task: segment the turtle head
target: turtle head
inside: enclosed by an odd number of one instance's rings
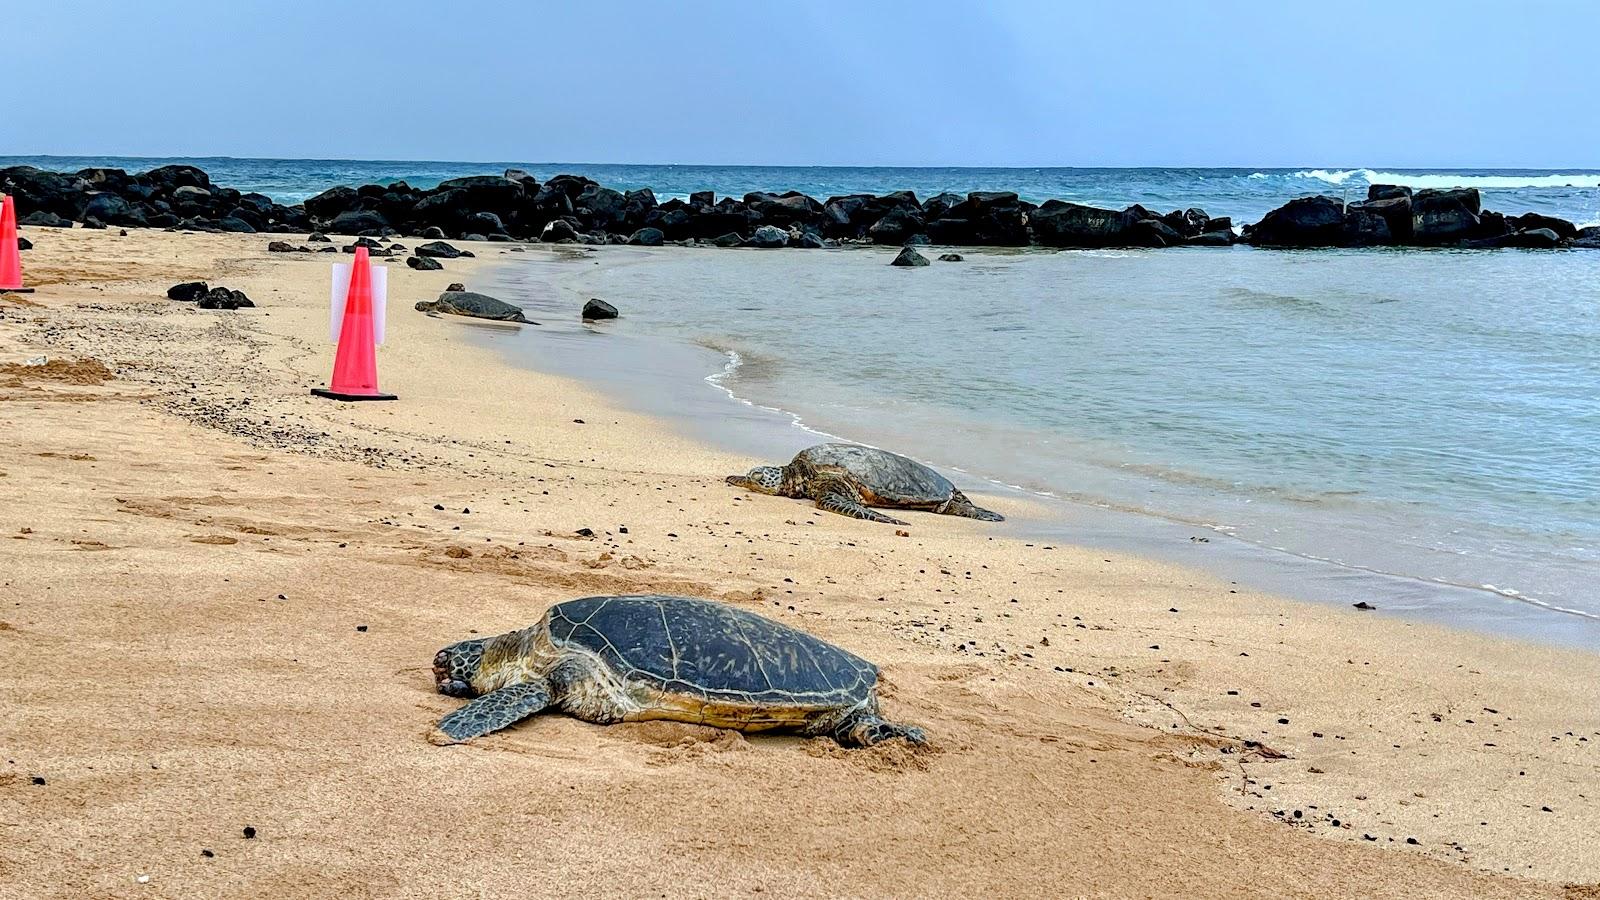
[[[474,698],[481,692],[473,685],[479,675],[486,645],[489,639],[473,639],[459,642],[446,647],[437,653],[433,663],[433,671],[438,692],[449,696],[463,698]]]
[[[780,493],[783,480],[783,469],[775,466],[760,466],[750,470],[747,474],[727,476],[726,482],[731,485],[766,494],[776,495]]]

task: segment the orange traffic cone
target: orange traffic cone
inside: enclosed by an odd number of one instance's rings
[[[18,238],[15,219],[15,200],[0,194],[0,291],[19,293],[32,293],[32,289],[23,287]]]
[[[313,389],[311,394],[343,401],[394,400],[397,396],[379,391],[376,370],[372,280],[368,249],[357,246],[351,269],[351,279],[345,302],[334,365],[333,376],[327,389]]]

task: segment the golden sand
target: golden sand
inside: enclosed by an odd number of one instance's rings
[[[802,896],[1579,896],[1600,874],[1600,657],[1262,596],[1196,572],[1097,550],[1000,540],[980,522],[907,512],[909,535],[722,484],[754,462],[696,444],[571,382],[512,368],[466,339],[462,322],[416,314],[410,305],[502,258],[499,244],[435,273],[391,267],[390,339],[378,362],[396,403],[338,404],[309,397],[331,367],[326,301],[329,255],[267,255],[267,237],[29,230],[30,304],[0,299],[0,897]],[[885,715],[925,727],[936,747],[844,750],[829,742],[659,723],[595,726],[550,714],[464,746],[434,747],[424,736],[458,701],[434,693],[428,664],[443,644],[532,624],[549,603],[591,593],[686,593],[730,601],[834,641],[883,667]],[[165,300],[165,287],[193,277],[246,291],[259,309],[216,313]],[[973,498],[1012,515],[1027,511],[1004,497]]]

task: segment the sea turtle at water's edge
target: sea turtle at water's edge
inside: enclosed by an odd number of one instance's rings
[[[882,720],[877,701],[878,670],[873,664],[811,635],[726,604],[687,597],[644,595],[589,597],[552,605],[539,623],[519,631],[452,644],[436,654],[433,669],[438,692],[472,700],[443,718],[429,740],[439,744],[458,743],[502,729],[551,707],[585,721],[602,724],[630,721],[671,720],[746,731],[779,730],[829,736],[845,746],[866,746],[898,736],[918,745],[926,742],[922,729]]]
[[[897,454],[876,448],[840,443],[826,443],[803,450],[786,466],[759,466],[745,475],[728,476],[726,483],[771,495],[813,499],[819,508],[852,517],[890,524],[907,524],[868,508],[879,507],[920,510],[988,521],[1003,521],[1003,515],[975,506],[949,480],[927,466]]]

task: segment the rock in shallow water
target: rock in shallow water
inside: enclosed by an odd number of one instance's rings
[[[586,302],[582,310],[582,319],[590,321],[612,319],[618,318],[619,312],[614,306],[605,301],[596,298],[592,298]]]
[[[959,262],[964,260],[964,257],[958,253],[945,253],[938,257],[939,261],[950,262]]]
[[[441,313],[501,321],[529,323],[519,308],[484,294],[464,291],[446,291],[435,301],[420,301],[414,305],[416,310],[431,313]]]
[[[912,246],[905,246],[889,265],[904,267],[918,267],[931,265],[929,260],[916,251]]]

